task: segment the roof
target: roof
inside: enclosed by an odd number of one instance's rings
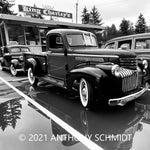
[[[117,37],[109,40],[108,42],[122,40],[123,39],[127,39],[140,37],[141,38],[146,37],[150,37],[150,33],[142,33],[138,34],[135,34],[124,36]]]
[[[8,21],[12,21],[23,22],[24,24],[28,24],[30,23],[41,26],[48,26],[52,25],[56,26],[60,27],[58,26],[64,27],[62,26],[67,27],[71,27],[83,29],[87,28],[88,29],[100,30],[104,30],[105,28],[105,27],[97,25],[83,24],[78,24],[65,22],[50,20],[40,19],[36,18],[26,17],[11,15],[4,14],[0,14],[0,20]]]
[[[58,33],[65,34],[69,34],[72,33],[70,34],[75,33],[86,33],[84,34],[88,33],[92,33],[90,32],[77,29],[52,29],[54,30],[50,30],[47,34],[47,35],[51,33]]]

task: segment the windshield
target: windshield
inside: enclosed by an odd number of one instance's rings
[[[11,53],[15,53],[24,52],[29,52],[29,49],[25,47],[21,47],[21,50],[20,47],[14,47],[12,48],[11,49]]]
[[[16,53],[20,52],[20,48],[16,47],[12,48],[11,49],[11,53]]]
[[[23,47],[21,48],[21,52],[29,52],[29,48]]]
[[[67,37],[68,44],[71,46],[88,46],[97,47],[97,45],[96,38],[91,34],[68,34]]]

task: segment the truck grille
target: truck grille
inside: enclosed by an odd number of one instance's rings
[[[137,63],[136,58],[120,58],[120,66],[127,69],[136,70],[137,68]]]
[[[124,77],[123,79],[122,77],[122,90],[123,92],[127,92],[135,89],[138,87],[138,73],[136,72],[135,71],[132,75]]]
[[[137,87],[138,87],[140,83],[138,79],[138,72],[136,71],[123,68],[120,68],[120,74],[122,81],[122,91],[125,92],[131,91],[135,89],[137,89]]]

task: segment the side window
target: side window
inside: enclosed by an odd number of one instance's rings
[[[131,49],[132,41],[133,40],[128,40],[124,41],[119,41],[118,44],[118,49],[126,50]]]
[[[49,38],[49,48],[57,49],[60,50],[58,49],[63,48],[63,41],[61,36],[56,34],[57,35],[50,35]]]
[[[135,49],[150,49],[150,39],[137,39],[135,42]]]
[[[115,47],[115,43],[113,42],[114,43],[110,43],[105,46],[106,49],[114,49]]]

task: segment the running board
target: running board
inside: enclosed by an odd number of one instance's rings
[[[9,67],[5,66],[1,66],[1,68],[8,70],[10,70]]]
[[[40,77],[39,79],[47,82],[60,87],[63,88],[65,88],[66,90],[65,82],[59,79],[54,78],[47,76],[42,76],[44,77]]]

